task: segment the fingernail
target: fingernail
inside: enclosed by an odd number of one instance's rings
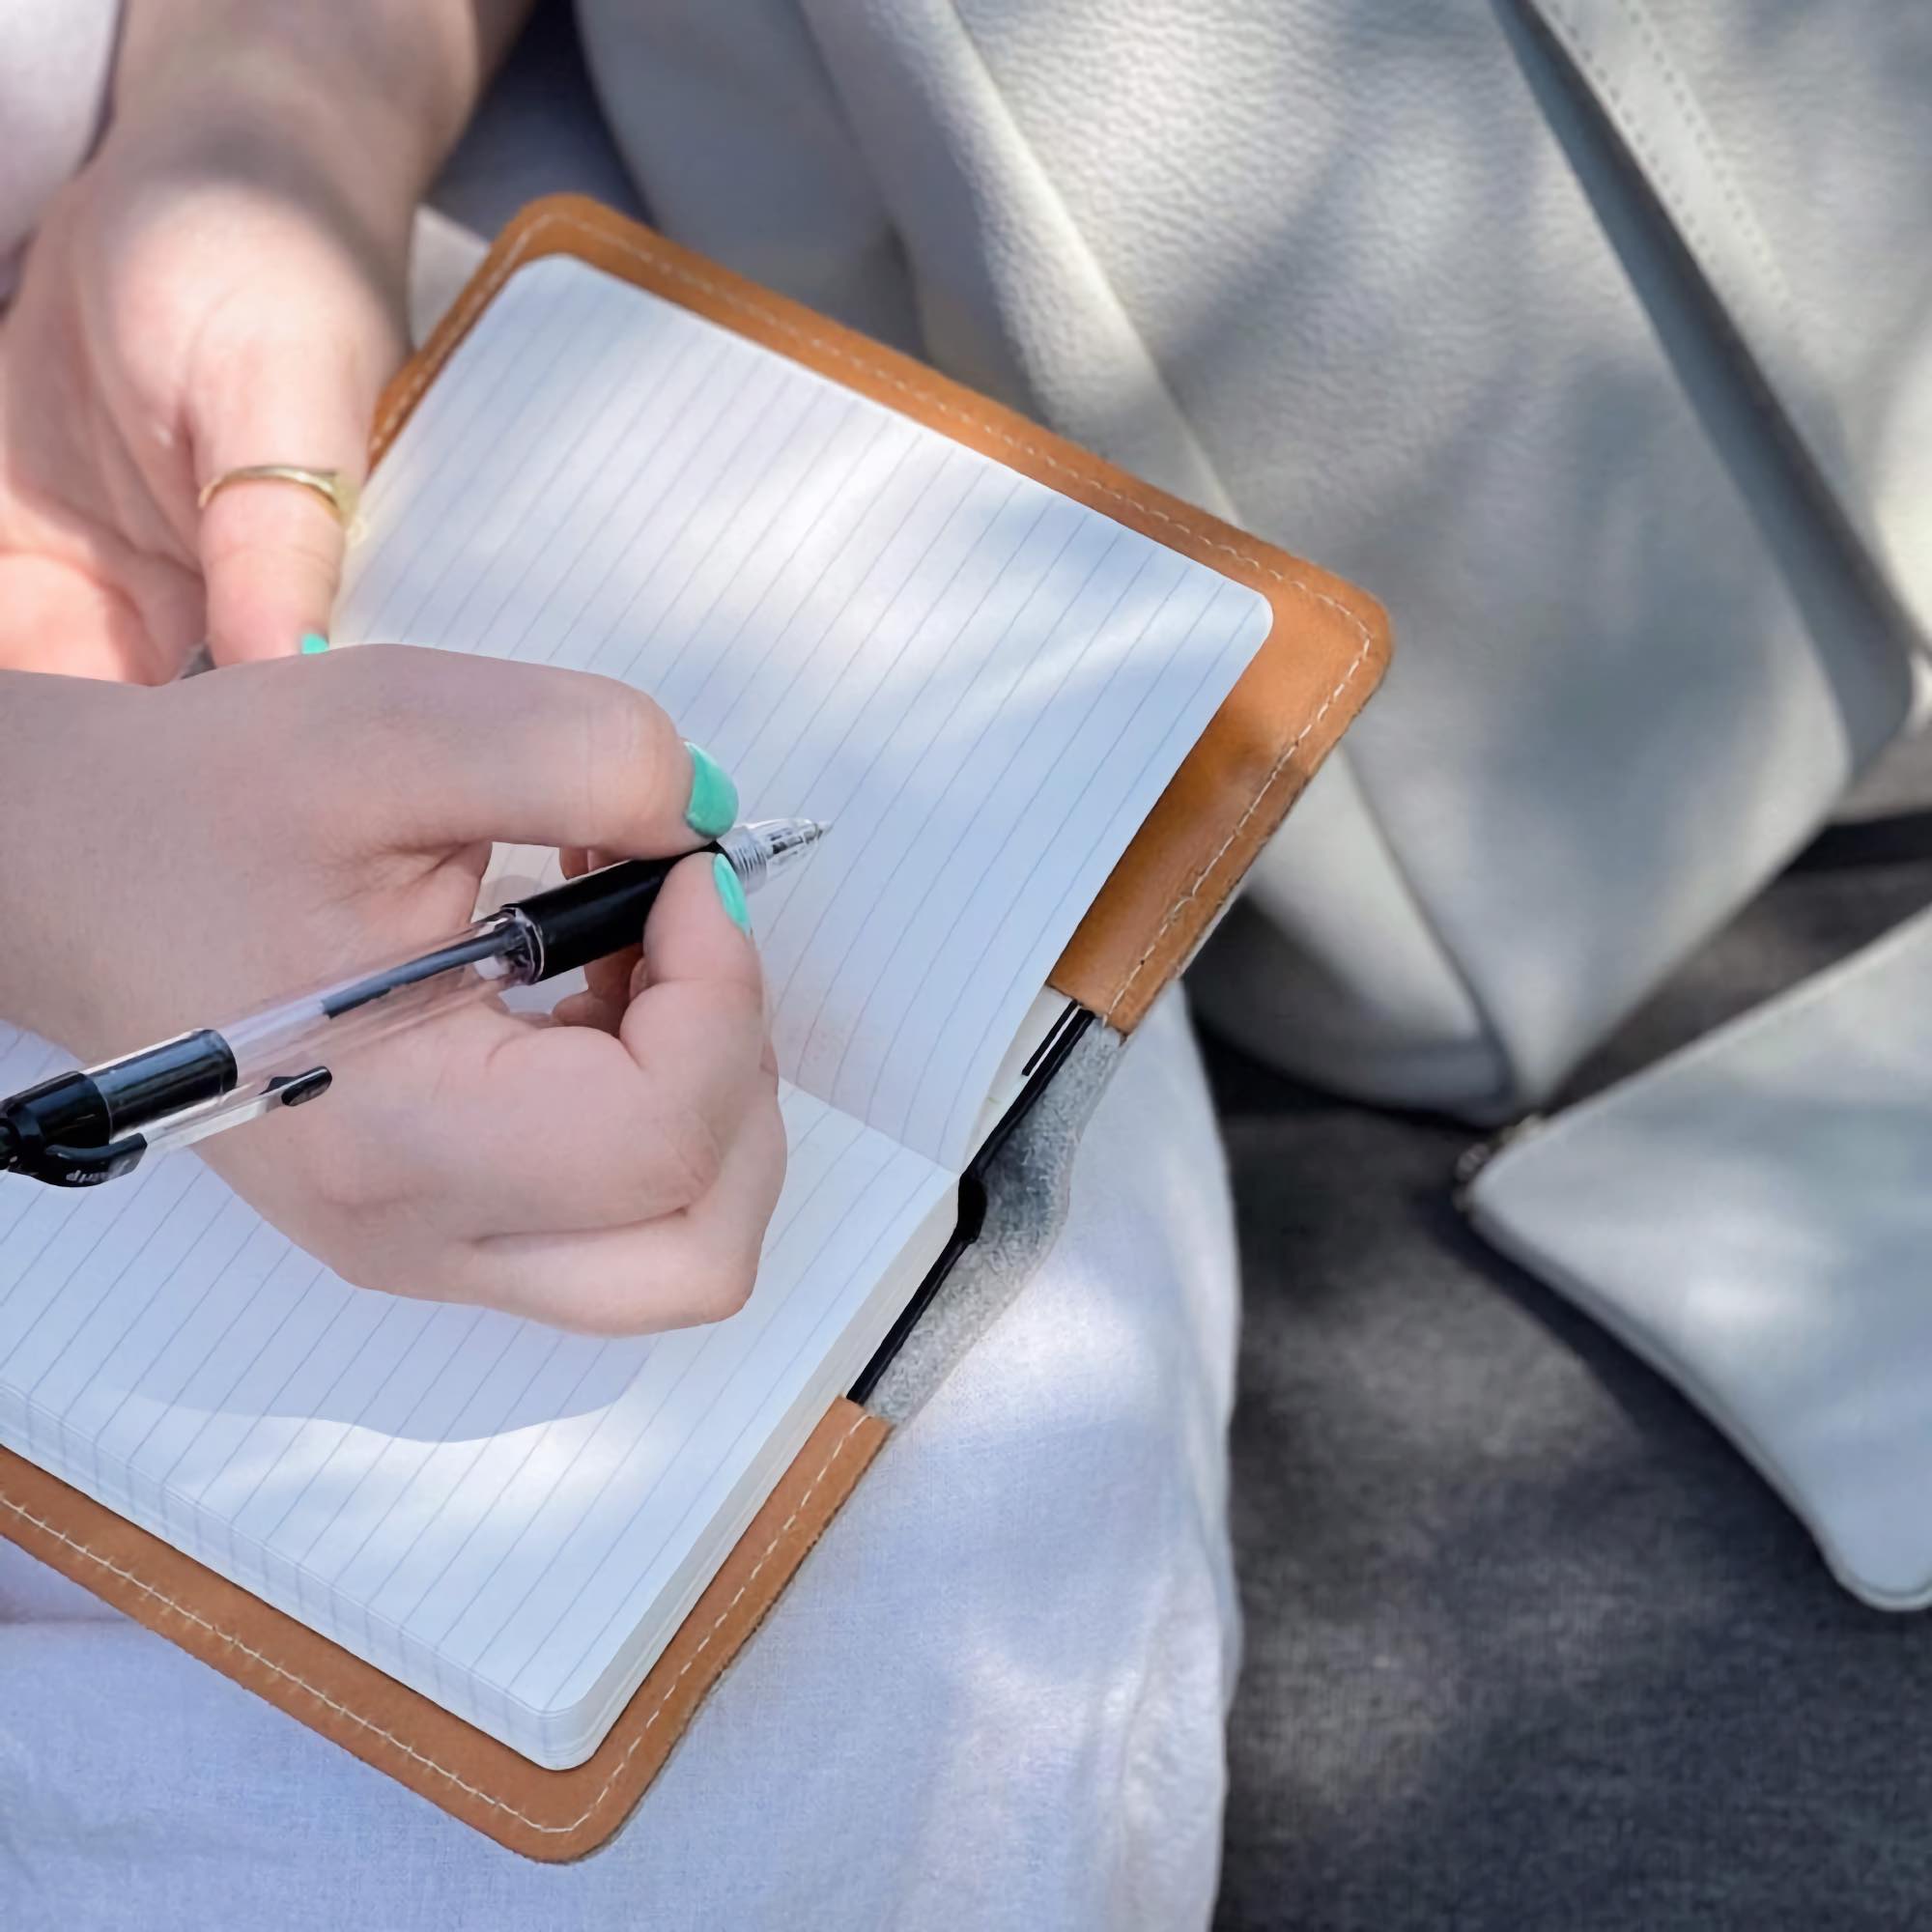
[[[312,655],[327,652],[329,646],[327,637],[316,631],[302,633],[299,642],[299,648],[302,655]]]
[[[724,909],[733,922],[747,937],[751,936],[751,924],[746,897],[741,882],[731,866],[722,853],[714,857],[713,869],[714,881]]]
[[[739,804],[736,786],[721,766],[701,748],[687,741],[686,747],[693,763],[693,781],[685,817],[690,828],[702,837],[713,838],[730,829],[735,822]]]

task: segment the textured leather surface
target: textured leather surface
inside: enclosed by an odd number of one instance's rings
[[[1632,157],[1672,211],[1674,228],[1710,273],[1721,305],[1872,557],[1915,616],[1921,638],[1932,630],[1932,260],[1925,245],[1925,211],[1932,198],[1932,16],[1923,6],[1777,0],[1713,6],[1709,0],[1535,0],[1627,138]]]
[[[623,1822],[673,1747],[713,1682],[759,1622],[885,1440],[888,1425],[842,1399],[835,1402],[592,1757],[569,1772],[545,1770],[10,1451],[0,1450],[0,1533],[105,1601],[512,1850],[545,1861],[570,1860],[597,1847]]]
[[[1932,551],[1923,395],[1932,327],[1921,223],[1932,199],[1932,116],[1923,111],[1932,14],[1915,0],[1649,0],[1641,19],[1667,47],[1673,131],[1716,147],[1719,200],[1745,199],[1753,293],[1768,250],[1796,308],[1814,390],[1845,430],[1840,499],[1795,464],[1712,292],[1683,274],[1669,219],[1524,0],[795,0],[805,46],[791,71],[864,157],[926,355],[1085,444],[1239,525],[1318,554],[1387,603],[1406,640],[1387,691],[1256,869],[1254,893],[1194,979],[1216,1021],[1278,1063],[1378,1096],[1500,1114],[1543,1093],[1803,838],[1906,715],[1911,636],[1866,580],[1872,556],[1833,523],[1883,522],[1889,566]],[[667,154],[647,131],[690,83],[687,55],[732,67],[741,111],[771,98],[759,53],[731,59],[696,0],[579,0],[604,99],[645,190],[683,240],[784,271],[734,211],[782,162],[724,114]],[[875,246],[842,298],[882,310],[892,251]],[[656,65],[588,30],[623,13]],[[810,206],[788,245],[811,255]],[[1565,0],[1577,21],[1622,9]]]
[[[1932,1594],[1932,1299],[1925,1291],[1932,1245],[1932,914],[1921,913],[1870,948],[1683,1052],[1513,1143],[1476,1179],[1470,1202],[1479,1229],[1635,1350],[1722,1428],[1804,1520],[1844,1586],[1878,1608],[1922,1608]]]
[[[1378,605],[1352,586],[1156,490],[924,367],[745,280],[585,199],[559,195],[534,204],[507,228],[419,355],[396,378],[379,413],[373,449],[379,455],[457,342],[516,266],[550,253],[569,252],[705,315],[1257,589],[1274,611],[1269,638],[1162,795],[1057,963],[1050,983],[1128,1033],[1197,947],[1249,865],[1380,678],[1388,657],[1387,624]]]

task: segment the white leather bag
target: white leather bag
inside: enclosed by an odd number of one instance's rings
[[[23,249],[53,195],[80,165],[97,136],[108,97],[121,0],[64,0],[60,6],[0,6],[0,305],[13,294]]]
[[[579,0],[586,45],[619,143],[668,231],[927,357],[1158,482],[1370,585],[1393,611],[1399,658],[1383,693],[1286,829],[1191,981],[1211,1021],[1275,1063],[1366,1095],[1497,1118],[1546,1094],[1648,988],[1799,845],[1911,710],[1910,656],[1932,613],[1932,12],[1916,0]]]
[[[1735,1441],[1811,1530],[1838,1580],[1874,1607],[1908,1610],[1932,1605],[1932,913],[1922,913],[1871,947],[1643,1073],[1509,1141],[1475,1176],[1466,1202],[1478,1230],[1565,1294],[1673,1381]]]

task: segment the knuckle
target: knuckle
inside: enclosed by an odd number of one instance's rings
[[[733,1128],[765,1084],[764,1066],[771,1037],[762,980],[737,978],[678,981],[654,1010],[663,1023],[653,1038],[640,1041],[640,1050],[649,1057],[653,1047],[692,1036],[704,1041],[703,1080],[734,1095]],[[776,1092],[776,1060],[771,1070],[771,1090]],[[647,984],[642,997],[650,998],[658,989]]]
[[[675,1007],[667,1002],[650,1047],[668,1047],[694,1036],[702,1042],[702,1060],[694,1065],[695,1056],[668,1063],[679,1068],[678,1077],[700,1084],[727,1122],[724,1138],[734,1139],[768,1087],[776,1094],[776,1075],[766,1076],[763,1065],[767,1028],[762,987],[734,980],[684,981],[674,989]],[[654,1068],[662,1063],[647,1047],[645,1065]]]
[[[303,682],[311,696],[332,700],[312,707],[309,725],[320,770],[338,775],[346,747],[365,778],[364,801],[389,810],[397,798],[420,795],[436,787],[439,774],[445,773],[451,730],[446,687],[440,693],[430,651],[385,643],[363,645],[305,664]]]
[[[408,739],[412,715],[420,708],[412,652],[400,646],[374,643],[302,662],[298,676],[286,663],[263,668],[266,674],[272,674],[281,708],[277,725],[317,761],[339,763],[346,745],[358,763],[372,770],[391,771]]]
[[[320,1257],[347,1286],[370,1293],[414,1299],[459,1301],[469,1299],[461,1268],[439,1258],[412,1254],[407,1264],[400,1263],[393,1242],[380,1237],[364,1237],[336,1254]]]

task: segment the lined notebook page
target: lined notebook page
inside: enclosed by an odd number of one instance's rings
[[[781,1094],[792,1160],[751,1303],[726,1322],[650,1338],[600,1342],[472,1308],[372,1294],[347,1286],[261,1220],[196,1159],[169,1158],[105,1189],[68,1193],[0,1177],[0,1440],[531,1756],[569,1764],[591,1749],[662,1644],[638,1646],[639,1626],[667,1592],[680,1611],[716,1565],[691,1568],[701,1535],[723,1513],[727,1547],[770,1486],[755,1473],[772,1443],[781,1469],[896,1309],[868,1307],[900,1252],[935,1213],[951,1225],[952,1176],[789,1086]],[[64,1063],[41,1041],[0,1028],[0,1090],[12,1092]]]
[[[748,816],[809,815],[836,823],[818,853],[753,901],[781,1068],[798,1085],[947,1165],[963,1168],[995,1069],[1053,963],[1137,828],[1265,636],[1270,615],[1260,595],[689,312],[575,261],[553,257],[518,270],[437,380],[378,469],[365,503],[372,538],[353,554],[336,635],[433,644],[604,672],[643,688],[735,775]]]

